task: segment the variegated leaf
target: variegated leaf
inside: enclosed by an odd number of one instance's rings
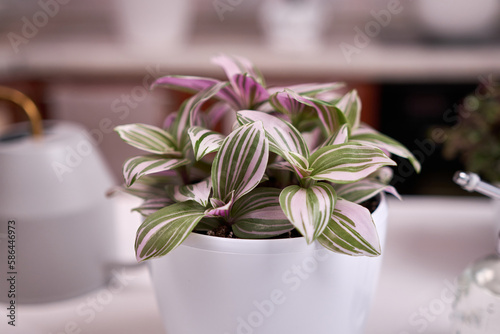
[[[125,180],[126,185],[130,186],[138,179],[142,176],[160,172],[174,169],[189,163],[189,160],[185,159],[175,159],[163,158],[157,155],[148,155],[146,156],[140,156],[132,158],[126,161],[123,167],[123,173]]]
[[[133,209],[132,211],[136,211],[142,215],[142,216],[146,217],[163,208],[174,203],[173,201],[168,198],[164,197],[160,197],[158,198],[151,198],[146,200],[138,207]]]
[[[237,106],[238,111],[240,109],[254,109],[264,102],[268,100],[269,94],[265,88],[258,83],[255,79],[250,76],[246,74],[236,74],[234,77],[234,90],[238,93],[240,102]]]
[[[194,201],[189,201],[170,205],[148,216],[138,229],[136,238],[135,247],[137,260],[140,262],[165,255],[182,243],[191,232],[197,224],[204,216],[204,208]]]
[[[249,74],[253,78],[262,86],[265,86],[264,78],[258,69],[247,59],[242,57],[232,56],[232,57],[225,55],[219,55],[211,59],[213,63],[220,66],[225,72],[228,79],[232,81],[236,74]]]
[[[364,179],[354,183],[348,184],[337,185],[335,188],[338,196],[342,198],[351,202],[357,203],[361,203],[373,197],[382,192],[386,192],[391,194],[400,199],[401,199],[400,195],[393,186],[387,185],[377,181],[373,180]]]
[[[219,149],[225,137],[221,134],[198,126],[194,126],[188,129],[188,133],[191,140],[192,145],[196,160],[200,160],[207,154],[215,152]]]
[[[155,88],[159,86],[194,94],[199,92],[210,88],[217,84],[221,83],[221,81],[215,79],[202,77],[192,76],[188,76],[170,75],[159,78],[152,84],[151,89]],[[221,90],[217,92],[216,97],[220,99],[228,101],[232,101],[236,99],[235,93],[228,87],[224,86]]]
[[[230,212],[233,206],[234,202],[234,194],[236,192],[232,191],[227,200],[223,201],[216,198],[210,198],[210,202],[213,207],[208,209],[205,211],[205,217],[223,218],[227,221],[230,217]]]
[[[173,200],[177,202],[182,202],[191,200],[195,201],[204,207],[208,206],[212,185],[211,180],[212,179],[208,178],[202,181],[195,184],[185,185],[170,185],[165,188],[167,195]]]
[[[333,82],[331,83],[315,83],[301,84],[284,87],[274,87],[268,88],[269,93],[271,94],[288,89],[293,91],[301,95],[310,96],[314,96],[314,95],[334,90],[338,90],[345,87],[345,83],[339,82]]]
[[[270,99],[271,104],[279,111],[294,118],[294,115],[302,115],[305,109],[314,111],[320,120],[323,127],[329,136],[336,132],[344,124],[348,122],[344,114],[336,107],[324,101],[313,98],[300,95],[293,91],[286,89],[285,91],[276,93],[271,96]]]
[[[256,122],[239,127],[227,136],[219,150],[212,164],[212,173],[213,197],[223,201],[227,201],[230,194],[234,192],[235,200],[247,193],[257,186],[260,182],[264,175],[267,164],[269,153],[269,144],[263,127],[262,122]]]
[[[220,226],[222,222],[219,218],[207,217],[203,217],[200,221],[196,226],[194,230],[195,231],[205,232],[213,230]]]
[[[309,155],[309,150],[304,139],[298,130],[289,123],[278,118],[260,111],[242,110],[237,113],[238,120],[240,124],[248,124],[254,122],[261,121],[264,126],[269,142],[269,150],[275,153],[286,159],[288,158],[287,152],[291,152],[299,154],[307,159]]]
[[[361,101],[356,90],[352,90],[352,91],[345,95],[340,99],[336,105],[336,107],[340,109],[345,115],[352,130],[353,129],[357,129],[360,123],[361,109]]]
[[[184,149],[189,142],[187,131],[190,126],[194,125],[199,110],[203,104],[205,102],[211,98],[227,85],[227,83],[220,82],[199,92],[184,102],[180,108],[176,118],[169,129],[171,133],[175,134],[175,137],[180,148]]]
[[[372,146],[367,146],[354,143],[348,143],[346,144],[330,145],[319,149],[312,154],[309,159],[309,169],[312,170],[309,177],[315,180],[325,180],[336,183],[351,183],[364,178],[384,166],[395,165],[395,162],[386,156],[383,151]]]
[[[397,141],[365,125],[353,131],[353,132],[350,138],[351,141],[355,141],[361,143],[365,145],[371,145],[379,148],[384,149],[391,153],[407,159],[410,161],[416,171],[420,173],[421,167],[419,162],[413,154],[403,145]]]
[[[349,138],[349,129],[348,124],[343,124],[340,128],[327,139],[320,147],[322,147],[332,145],[343,144],[348,142]]]
[[[308,244],[316,240],[326,227],[335,206],[336,196],[333,186],[326,183],[318,183],[308,188],[304,188],[294,185],[286,187],[281,193],[279,199],[281,207],[283,211],[290,221],[295,227],[305,238]]]
[[[242,197],[233,205],[230,215],[233,222],[232,229],[235,235],[241,238],[253,239],[258,238],[267,238],[283,234],[291,231],[294,227],[289,221],[283,212],[280,206],[279,199],[280,189],[263,187],[265,188],[256,188],[249,193]]]
[[[378,256],[381,252],[380,244],[376,228],[369,211],[365,208],[357,204],[345,200],[339,199],[336,205],[330,221],[327,226],[322,235],[319,236],[318,241],[326,248],[335,252],[355,256]]]
[[[181,155],[177,150],[175,140],[168,132],[160,128],[150,125],[137,123],[133,124],[122,125],[115,127],[115,130],[124,141],[130,145],[145,151],[158,154],[168,154]]]

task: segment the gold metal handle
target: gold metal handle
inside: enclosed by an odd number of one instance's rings
[[[41,116],[39,110],[33,101],[27,96],[23,93],[17,90],[4,86],[0,86],[0,100],[4,100],[12,102],[16,104],[22,108],[27,114],[31,124],[32,129],[32,133],[34,137],[38,138],[42,137],[43,133],[43,126]]]

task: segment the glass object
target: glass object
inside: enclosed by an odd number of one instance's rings
[[[454,334],[474,334],[478,333],[487,334],[496,334],[500,333],[500,249],[500,237],[497,248],[497,252],[481,259],[469,265],[459,279],[459,285],[457,297],[453,306],[453,310],[452,317]]]
[[[457,297],[453,305],[452,320],[454,334],[474,334],[478,333],[487,334],[496,334],[500,333],[500,235],[498,235],[496,253],[487,256],[474,262],[468,266],[459,278],[458,283],[458,290]],[[498,198],[500,193],[500,189],[482,181],[475,173],[457,172],[454,177],[454,181],[468,191],[476,191],[493,198]]]

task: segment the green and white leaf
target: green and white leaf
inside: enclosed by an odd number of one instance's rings
[[[384,149],[391,153],[407,159],[408,159],[413,166],[416,171],[420,173],[421,167],[419,162],[413,154],[403,145],[397,141],[367,126],[363,126],[353,131],[353,132],[349,140],[361,143],[365,145],[370,145]]]
[[[206,178],[208,179],[202,181],[195,184],[185,185],[170,185],[165,188],[167,194],[170,198],[176,202],[183,202],[192,200],[200,204],[201,206],[205,207],[209,204],[209,199],[212,187],[211,178]]]
[[[373,197],[382,192],[386,192],[391,194],[395,196],[396,198],[401,199],[399,194],[394,187],[374,180],[365,179],[354,183],[348,184],[343,184],[335,186],[336,191],[338,196],[342,198],[351,202],[357,203],[361,203]]]
[[[235,235],[241,238],[247,238],[251,239],[260,238],[267,238],[283,234],[290,231],[295,228],[290,222],[281,209],[279,201],[280,189],[262,187],[264,188],[256,188],[249,193],[239,199],[233,206],[230,215],[233,222],[232,229]]]
[[[336,183],[349,183],[357,181],[366,177],[383,166],[394,165],[396,163],[386,156],[383,151],[372,146],[367,146],[355,143],[348,143],[346,144],[330,145],[319,149],[310,156],[309,161],[309,169],[312,170],[309,177],[315,180],[325,180]]]
[[[343,144],[348,142],[349,138],[349,129],[348,124],[343,124],[340,128],[327,139],[320,147],[322,147],[332,145]]]
[[[135,246],[137,260],[140,262],[165,255],[182,243],[198,223],[204,217],[204,208],[197,203],[192,201],[188,201],[174,204],[166,207],[148,216],[138,229]]]
[[[318,241],[326,248],[332,251],[353,256],[377,256],[381,254],[381,248],[376,228],[369,211],[365,208],[359,205],[345,200],[339,199],[329,222],[322,235],[319,236]]]
[[[175,135],[176,140],[180,149],[185,150],[189,141],[187,131],[190,126],[196,125],[197,118],[197,114],[203,103],[213,97],[222,89],[229,84],[226,82],[219,82],[210,87],[204,89],[185,101],[181,106],[174,121],[171,126],[169,132]]]
[[[126,161],[123,168],[123,173],[125,180],[126,186],[131,186],[134,182],[142,176],[160,172],[174,169],[187,164],[190,162],[188,159],[175,159],[163,158],[157,155],[147,155],[145,156],[140,156],[134,157]]]
[[[198,231],[203,232],[210,231],[215,229],[221,225],[221,221],[219,218],[209,217],[203,217],[196,226],[194,230],[194,231]]]
[[[351,128],[352,129],[356,129],[359,127],[361,114],[361,101],[358,94],[356,90],[352,90],[341,98],[337,103],[336,107],[342,111],[346,117]]]
[[[167,131],[157,127],[145,124],[135,123],[137,124],[132,124],[122,125],[115,127],[115,130],[124,141],[130,145],[140,149],[151,153],[162,154],[181,155],[181,153],[177,151],[175,140]]]
[[[294,185],[286,187],[281,193],[279,199],[281,207],[283,211],[290,221],[295,227],[305,238],[307,243],[309,244],[316,240],[326,227],[329,221],[335,205],[336,199],[335,189],[330,184],[324,183],[318,183],[308,188],[304,188]]]
[[[168,198],[164,197],[160,197],[158,198],[151,198],[146,200],[138,207],[133,209],[132,211],[136,211],[137,212],[143,216],[146,217],[163,208],[174,203],[173,201]]]
[[[226,137],[215,158],[212,165],[212,171],[213,197],[219,200],[227,201],[229,196],[233,191],[235,200],[249,192],[260,183],[264,175],[266,169],[269,156],[269,144],[263,127],[262,122],[255,122],[239,127]]]
[[[193,127],[189,128],[188,133],[191,140],[192,145],[196,160],[200,160],[207,154],[212,153],[218,151],[225,137],[221,134],[198,126]]]
[[[281,119],[263,112],[250,110],[242,110],[237,113],[238,122],[243,125],[254,122],[261,121],[263,125],[269,140],[269,147],[270,151],[275,153],[286,159],[288,158],[287,152],[291,152],[296,153],[307,158],[309,157],[309,150],[304,139],[298,130],[291,124]]]

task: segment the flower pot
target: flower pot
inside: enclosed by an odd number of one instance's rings
[[[382,258],[354,257],[333,253],[324,249],[318,242],[307,245],[304,238],[261,240],[226,239],[192,233],[178,248],[164,257],[149,261],[150,272],[167,334],[190,334],[194,333],[213,334],[275,334],[279,333],[296,334],[312,333],[317,334],[337,333],[348,334],[362,334],[376,286]],[[378,230],[382,248],[385,240],[387,217],[387,204],[383,197],[382,202],[374,213],[373,218]]]

